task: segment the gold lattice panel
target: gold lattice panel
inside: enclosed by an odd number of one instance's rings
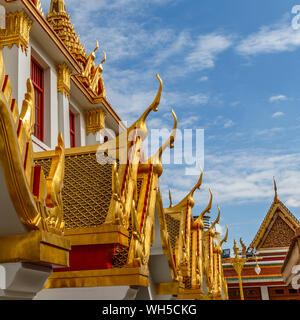
[[[99,155],[97,163],[95,153],[89,153],[89,154],[66,156],[65,161],[65,174],[63,192],[62,191],[64,214],[65,228],[68,229],[94,227],[98,226],[104,223],[110,204],[112,193],[111,189],[112,177],[112,164],[99,164]],[[50,167],[50,159],[36,161],[36,164],[42,166],[47,177]]]
[[[176,238],[179,237],[180,221],[177,220],[171,217],[170,215],[166,214],[166,219],[167,229],[172,247],[173,251],[175,250]]]

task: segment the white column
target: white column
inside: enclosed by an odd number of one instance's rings
[[[54,67],[48,67],[44,72],[45,89],[44,98],[44,142],[52,149],[56,148],[57,143],[57,139],[59,131],[59,127],[58,122],[59,124],[58,111],[58,103],[57,80],[57,73]]]
[[[3,55],[5,66],[5,73],[9,75],[11,84],[13,89],[13,97],[17,102],[19,110],[21,110],[22,104],[25,94],[27,91],[27,84],[26,86],[27,79],[31,77],[31,51],[29,46],[28,53],[23,52],[21,48],[19,48],[14,44],[10,50],[7,46],[4,46],[3,51]]]
[[[70,132],[69,111],[69,100],[65,95],[60,92],[58,92],[58,116],[59,132],[61,132],[63,136],[65,145],[65,148],[70,148]]]
[[[42,290],[48,278],[52,272],[52,268],[35,265],[33,265],[26,263],[8,263],[4,264],[0,264],[0,300],[17,299],[33,299],[36,295],[36,294]]]
[[[261,294],[262,300],[269,300],[269,298],[268,287],[266,286],[262,286],[261,289]]]

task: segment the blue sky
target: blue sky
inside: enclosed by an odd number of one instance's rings
[[[163,94],[159,112],[151,115],[148,122],[150,128],[172,127],[170,108],[174,109],[178,117],[178,128],[203,128],[205,132],[205,166],[202,189],[194,195],[197,202],[193,214],[199,213],[209,200],[208,187],[212,188],[214,195],[214,206],[211,216],[216,217],[216,203],[220,205],[222,211],[221,228],[227,223],[229,227],[229,240],[225,247],[232,247],[232,239],[242,237],[247,245],[252,241],[274,198],[273,175],[277,181],[279,197],[296,216],[300,216],[300,46],[300,32],[292,29],[292,7],[300,2],[285,0],[228,0],[224,1],[214,0],[205,1],[192,0],[66,0],[67,9],[82,41],[86,46],[88,54],[95,46],[95,39],[99,40],[98,62],[103,59],[100,51],[106,51],[107,57],[103,73],[108,99],[122,118],[130,123],[136,119],[153,100],[158,84],[154,74],[159,73],[164,82]],[[174,204],[186,195],[197,181],[198,176],[185,176],[185,165],[167,165],[160,180],[165,205],[168,206],[168,187],[172,190]],[[48,12],[49,0],[42,0],[44,11]]]

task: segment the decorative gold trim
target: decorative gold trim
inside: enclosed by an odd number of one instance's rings
[[[71,248],[70,241],[61,236],[42,231],[32,231],[24,235],[18,235],[6,237],[0,237],[0,263],[23,262],[39,263],[41,262],[52,265],[50,264],[65,266],[69,266],[69,252]]]
[[[85,118],[86,130],[86,134],[87,136],[91,133],[95,135],[96,133],[97,132],[103,129],[105,129],[105,122],[106,114],[103,109],[99,108],[97,109],[96,109],[85,111]]]
[[[22,51],[26,51],[25,52],[27,56],[30,36],[30,32],[32,25],[31,21],[23,11],[18,12],[10,13],[6,14],[6,29],[0,29],[0,46],[1,50],[4,46],[8,46],[10,49],[14,44],[18,47],[21,47]]]
[[[129,232],[121,226],[113,225],[108,225],[104,224],[99,227],[88,228],[76,229],[71,229],[65,230],[65,237],[71,241],[72,245],[84,245],[105,244],[119,244],[128,247],[129,243],[128,240]]]
[[[65,95],[66,97],[70,98],[70,86],[71,76],[72,72],[71,71],[65,63],[62,64],[57,66],[57,74],[58,80],[57,78],[58,91]]]
[[[44,17],[43,9],[41,4],[40,0],[32,0],[32,1],[41,15]]]
[[[69,272],[54,272],[49,278],[46,284],[44,289],[59,288],[91,287],[114,286],[127,286],[131,285],[138,286],[148,286],[148,279],[149,273],[145,268],[141,267],[142,268],[117,268],[101,270],[67,271]]]
[[[159,283],[155,284],[155,291],[156,295],[177,295],[179,291],[179,283],[177,282],[169,282],[167,283]]]

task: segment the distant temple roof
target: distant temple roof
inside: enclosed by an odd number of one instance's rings
[[[274,186],[275,194],[273,202],[260,227],[256,235],[250,245],[251,246],[257,249],[267,249],[276,248],[289,247],[291,240],[295,236],[295,231],[300,225],[299,221],[279,199],[277,192],[277,187],[274,179]]]

